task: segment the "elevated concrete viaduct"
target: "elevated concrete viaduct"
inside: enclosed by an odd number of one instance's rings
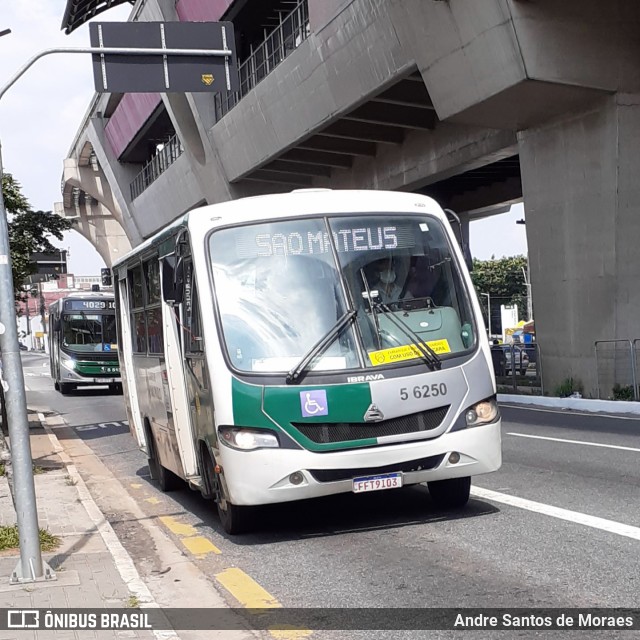
[[[79,215],[79,226],[108,261],[192,207],[253,194],[317,186],[408,190],[430,194],[468,219],[487,215],[514,201],[524,200],[537,337],[541,348],[545,388],[550,391],[567,376],[582,379],[587,394],[596,392],[595,340],[640,337],[640,253],[640,191],[638,150],[640,143],[640,5],[634,0],[413,0],[137,0],[130,19],[148,21],[233,20],[240,62],[241,90],[233,95],[109,94],[95,97],[64,165],[64,214]],[[91,13],[81,0],[68,0],[65,29],[77,28]]]

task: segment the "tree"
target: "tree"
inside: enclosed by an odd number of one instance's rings
[[[471,277],[478,294],[485,293],[490,294],[492,305],[492,319],[497,317],[496,311],[501,304],[508,305],[517,305],[519,318],[526,318],[527,312],[527,289],[522,268],[527,269],[527,260],[524,255],[510,257],[483,261],[474,259]],[[492,327],[496,324],[494,319]]]
[[[35,266],[31,261],[32,254],[37,252],[48,253],[56,252],[56,248],[51,244],[50,236],[62,240],[64,232],[71,228],[72,222],[49,212],[32,210],[28,201],[22,193],[20,185],[11,174],[4,174],[2,178],[2,192],[8,217],[9,237],[15,298],[20,300],[23,296],[22,287],[28,276],[35,272]]]

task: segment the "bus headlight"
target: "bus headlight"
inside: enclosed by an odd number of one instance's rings
[[[62,365],[68,369],[73,370],[71,371],[75,370],[76,362],[73,358],[68,357],[64,356],[61,356],[60,361],[61,365]]]
[[[264,430],[258,430],[239,427],[231,427],[221,426],[219,430],[220,439],[223,443],[232,448],[246,451],[264,448],[279,448],[279,443],[278,438],[274,433]]]
[[[496,421],[500,416],[498,405],[495,397],[480,402],[467,409],[465,413],[465,418],[467,427],[473,427],[488,424]]]

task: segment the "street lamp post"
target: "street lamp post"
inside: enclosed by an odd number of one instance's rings
[[[26,394],[18,341],[15,304],[0,304],[0,349],[2,353],[3,374],[6,387],[4,395],[11,448],[11,460],[14,482],[14,493],[20,548],[20,562],[12,574],[11,582],[22,582],[33,581],[39,578],[55,578],[55,574],[42,561],[29,435],[29,428],[26,407]],[[0,187],[0,300],[13,302],[14,296],[13,277],[12,277],[7,217],[2,191]],[[2,158],[0,143],[0,183],[3,175]],[[11,30],[5,29],[0,35],[7,35]]]
[[[489,339],[491,336],[491,313],[490,298],[490,294],[488,293],[480,293],[480,295],[488,297],[487,298],[487,319],[488,317],[487,326],[487,332]]]

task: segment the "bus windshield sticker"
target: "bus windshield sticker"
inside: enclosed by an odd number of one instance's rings
[[[311,417],[328,415],[328,404],[325,390],[300,391],[300,396],[302,415],[304,417]]]
[[[423,357],[415,344],[400,346],[371,352],[368,355],[373,366],[376,366]],[[437,355],[450,353],[451,349],[446,339],[425,342]]]

